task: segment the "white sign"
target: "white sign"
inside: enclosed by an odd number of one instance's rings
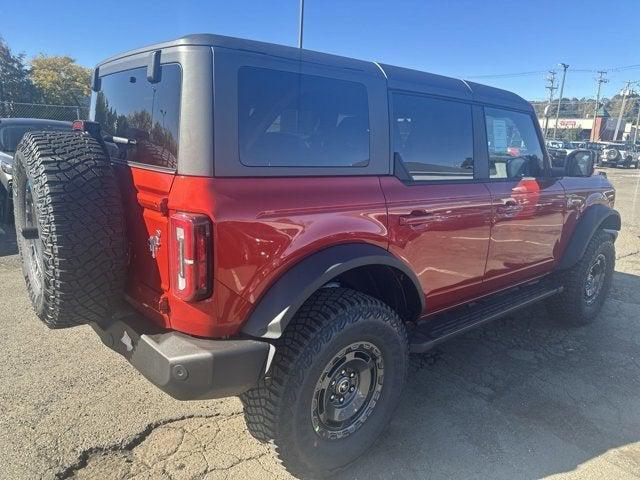
[[[505,120],[501,120],[493,119],[493,131],[494,151],[507,151],[507,129]]]

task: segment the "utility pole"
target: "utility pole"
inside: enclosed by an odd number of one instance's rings
[[[557,88],[555,84],[555,80],[556,72],[550,69],[549,74],[546,78],[549,84],[544,87],[549,90],[549,96],[547,108],[545,110],[545,118],[544,133],[545,139],[547,135],[550,109],[553,99],[554,92]]]
[[[564,63],[558,64],[563,68],[563,72],[557,108],[555,122],[555,126],[553,138],[556,139],[557,135],[560,110],[563,94],[564,88],[567,69],[569,68],[569,65]]]
[[[603,83],[608,83],[608,80],[603,77],[607,72],[602,70],[597,72],[599,77],[596,79],[597,85],[597,92],[595,108],[594,113],[594,117],[592,131],[593,131],[592,136],[594,142],[599,141],[599,131],[595,132],[596,124],[597,113],[599,109],[600,103],[601,88]]]
[[[623,91],[623,95],[622,102],[620,110],[618,117],[614,134],[613,141],[617,141],[617,139],[625,109],[627,97],[631,84],[635,82],[627,81]]]
[[[636,144],[638,135],[638,130],[640,127],[640,97],[637,97],[637,103],[636,107],[638,111],[636,121],[636,125],[634,133],[634,145]]]
[[[302,50],[303,43],[303,39],[304,17],[304,0],[300,0],[299,17],[298,41],[298,48]]]

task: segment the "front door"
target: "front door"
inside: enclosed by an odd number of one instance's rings
[[[418,277],[427,298],[427,303],[430,313],[478,296],[481,290],[487,255],[491,222],[491,198],[485,184],[477,181],[474,170],[472,105],[466,103],[397,92],[392,99],[392,121],[396,177],[381,177],[381,184],[387,201],[390,238],[390,251],[410,265]]]
[[[485,279],[485,289],[492,290],[510,286],[547,273],[552,270],[560,252],[560,243],[564,219],[566,201],[565,190],[557,178],[550,177],[546,168],[541,143],[532,116],[526,113],[484,107],[489,155],[490,178],[486,184],[491,194],[493,219]]]

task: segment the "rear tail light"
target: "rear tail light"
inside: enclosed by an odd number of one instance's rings
[[[194,301],[201,300],[210,296],[212,291],[212,273],[211,263],[212,255],[211,222],[206,215],[182,213],[176,213],[170,217],[171,239],[171,264],[172,286],[173,293],[179,298],[186,301]]]

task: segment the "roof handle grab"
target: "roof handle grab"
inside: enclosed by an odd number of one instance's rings
[[[149,62],[147,66],[147,80],[151,83],[158,83],[161,79],[160,58],[161,50],[155,50],[150,55]]]

